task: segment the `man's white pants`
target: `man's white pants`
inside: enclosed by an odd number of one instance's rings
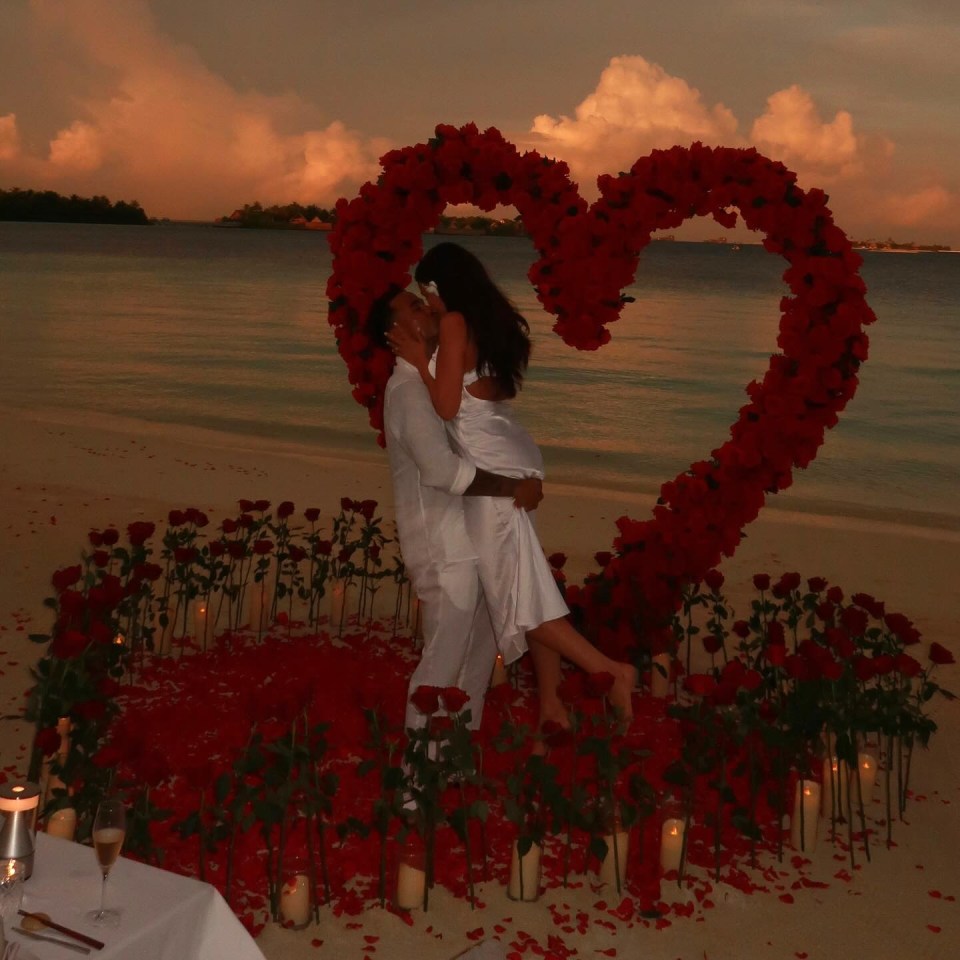
[[[422,603],[423,647],[420,661],[410,679],[405,722],[407,728],[421,727],[426,719],[409,701],[409,696],[421,685],[444,687],[457,686],[471,698],[466,707],[471,713],[470,729],[480,727],[484,699],[496,655],[495,637],[479,579],[476,560],[466,560],[439,566],[431,566],[415,577],[416,592]]]

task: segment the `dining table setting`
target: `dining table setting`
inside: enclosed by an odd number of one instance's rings
[[[94,847],[37,832],[29,876],[24,879],[19,861],[0,862],[0,871],[8,870],[3,896],[0,932],[0,960],[51,960],[87,956],[94,960],[186,960],[190,958],[242,960],[264,960],[261,950],[212,885],[120,856],[122,826],[104,826],[95,831]]]

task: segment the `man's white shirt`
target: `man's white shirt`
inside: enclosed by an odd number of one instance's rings
[[[415,367],[399,358],[386,388],[384,414],[386,440],[394,483],[396,521],[405,565],[414,582],[431,566],[475,559],[477,555],[465,529],[461,496],[475,477],[476,468],[453,451],[442,421],[433,408],[428,391]]]

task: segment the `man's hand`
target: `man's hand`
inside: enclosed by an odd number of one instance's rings
[[[535,510],[543,498],[542,485],[541,479],[534,477],[520,479],[514,492],[514,503],[516,507],[528,511]]]
[[[508,497],[514,500],[515,507],[529,511],[536,509],[543,497],[541,480],[535,477],[522,478],[510,477],[490,473],[478,468],[474,479],[464,492],[464,496]]]

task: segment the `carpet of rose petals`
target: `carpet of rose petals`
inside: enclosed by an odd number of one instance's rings
[[[329,746],[322,768],[340,778],[325,842],[331,891],[329,907],[336,916],[357,915],[377,903],[378,836],[344,835],[335,828],[349,817],[367,818],[377,790],[377,776],[357,774],[368,736],[362,705],[378,701],[387,719],[399,724],[403,714],[407,681],[417,654],[409,637],[392,637],[378,624],[346,631],[341,639],[325,636],[272,636],[259,643],[239,636],[223,638],[212,651],[148,660],[121,693],[122,712],[96,762],[117,766],[117,780],[153,784],[150,801],[168,814],[150,827],[160,865],[185,875],[200,875],[199,837],[182,837],[177,826],[203,803],[210,806],[214,781],[245,748],[254,723],[267,739],[286,730],[292,716],[305,707],[312,723],[327,722]],[[632,833],[624,895],[603,887],[592,916],[557,914],[554,919],[561,932],[571,934],[587,924],[640,923],[662,927],[679,918],[702,914],[714,905],[714,830],[706,811],[696,811],[688,845],[689,870],[680,886],[673,875],[663,879],[659,864],[660,820],[654,815]],[[803,859],[780,865],[773,856],[774,817],[762,807],[758,819],[766,827],[759,871],[747,869],[750,842],[725,821],[719,858],[721,883],[746,894],[761,891],[784,892],[818,884],[802,876]],[[630,738],[651,751],[643,772],[661,795],[667,792],[663,771],[679,755],[679,724],[666,715],[666,701],[637,695]],[[250,930],[258,930],[267,919],[264,840],[255,826],[239,836],[230,903]],[[495,787],[487,797],[493,803],[484,838],[474,823],[472,878],[506,883],[513,827],[501,816]],[[438,843],[437,881],[459,897],[467,897],[467,866],[464,848],[450,828],[441,828],[444,836]],[[487,707],[477,741],[483,754],[483,773],[495,782],[505,776],[510,759],[494,752],[488,745],[500,722],[497,705]],[[569,886],[597,885],[597,862],[587,859],[587,836],[574,836]],[[544,850],[543,877],[547,890],[563,886],[563,841],[553,837]],[[513,722],[534,722],[531,679],[523,670],[513,679],[518,691],[511,711]],[[221,843],[204,855],[204,877],[226,893],[226,844]],[[286,856],[303,856],[306,848],[302,823],[292,819]],[[563,749],[552,752],[550,760],[567,771],[574,755]],[[583,710],[600,709],[599,702],[584,701]],[[389,844],[390,867],[395,859],[396,844]],[[450,790],[450,804],[458,803],[458,793]],[[584,776],[583,758],[578,761],[578,776]]]

